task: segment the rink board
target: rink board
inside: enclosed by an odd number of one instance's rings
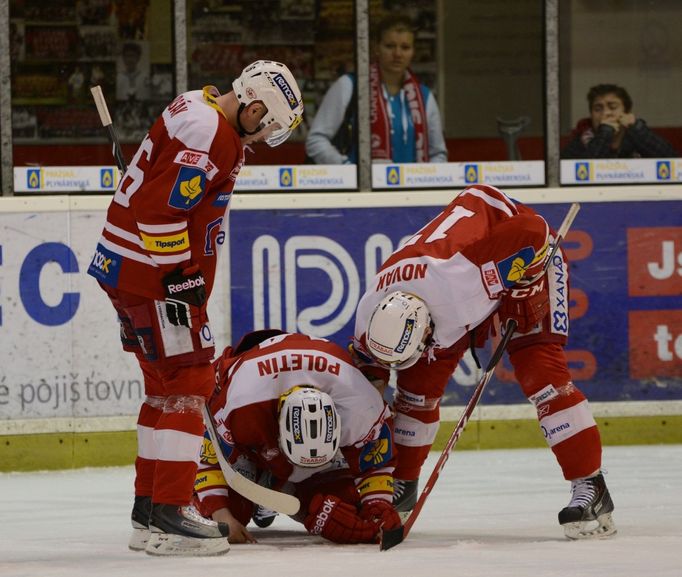
[[[18,445],[16,437],[9,446],[4,440],[24,434],[61,433],[63,449],[99,432],[130,430],[144,392],[135,359],[120,350],[115,315],[101,289],[85,272],[102,227],[108,199],[104,197],[47,197],[0,200],[0,434],[6,451]],[[561,204],[548,188],[540,191],[518,191],[516,197],[531,204],[557,227],[573,198],[601,201],[584,203],[565,246],[572,263],[572,327],[568,351],[573,377],[593,402],[622,406],[630,402],[654,403],[656,416],[642,415],[658,430],[650,442],[678,438],[659,418],[680,414],[682,357],[682,216],[679,191],[652,202],[619,200],[606,203],[603,189],[596,193],[563,189]],[[335,195],[256,195],[237,197],[231,214],[229,239],[222,251],[220,274],[209,310],[219,350],[246,332],[265,325],[315,334],[345,345],[353,330],[353,312],[366,281],[401,240],[418,230],[449,201],[451,193],[415,193]],[[505,361],[488,388],[481,404],[499,412],[478,421],[499,427],[498,422],[516,418],[512,409],[525,403]],[[447,388],[444,407],[464,405],[480,375],[469,357],[464,359]],[[90,422],[86,431],[78,428],[82,421]],[[127,427],[115,421],[126,417]],[[483,362],[488,351],[478,351]]]
[[[682,400],[682,210],[678,201],[634,204],[626,202],[584,204],[564,247],[571,264],[572,291],[570,340],[567,351],[573,377],[592,401],[655,400]],[[275,326],[322,336],[345,346],[353,332],[353,312],[367,278],[401,241],[418,230],[439,212],[441,207],[388,207],[304,210],[245,210],[231,219],[232,335],[240,335],[254,327]],[[483,404],[507,404],[525,401],[514,381],[509,364],[504,365],[489,385],[482,400]],[[444,404],[464,404],[480,375],[471,359],[464,360],[448,387]],[[569,204],[539,204],[533,206],[555,227],[560,224]]]

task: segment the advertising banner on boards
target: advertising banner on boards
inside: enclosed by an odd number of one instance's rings
[[[141,376],[134,358],[121,350],[114,310],[96,283],[86,272],[104,221],[104,210],[28,210],[24,212],[0,212],[0,419],[135,415],[144,395]],[[678,201],[584,203],[565,246],[571,265],[571,328],[567,352],[574,379],[592,401],[682,400],[682,223]],[[224,246],[219,267],[221,274],[208,309],[218,348],[237,341],[242,334],[258,328],[273,327],[317,335],[345,345],[353,332],[354,311],[367,281],[391,252],[438,213],[441,207],[430,206],[393,208],[368,206],[339,208],[273,208],[232,210],[228,243]],[[506,360],[487,389],[482,403],[489,405],[525,403]],[[465,357],[449,386],[443,404],[464,404],[479,377],[472,360]],[[567,212],[568,204],[533,205],[555,227]],[[486,351],[478,352],[483,363],[487,357]]]
[[[620,203],[584,203],[564,248],[571,264],[571,326],[567,353],[574,380],[593,401],[682,399],[682,219],[676,202]],[[231,283],[232,335],[238,335],[248,330],[270,326],[316,334],[345,345],[353,332],[353,312],[367,281],[398,244],[411,236],[439,212],[439,207],[379,208],[367,207],[292,211],[248,210],[234,214],[231,223]],[[490,404],[525,402],[518,386],[514,386],[512,368],[505,362],[487,389],[483,402]],[[447,390],[445,404],[464,404],[470,394],[466,387],[476,385],[478,375],[472,360],[464,360]],[[559,227],[569,204],[534,205],[552,226]]]

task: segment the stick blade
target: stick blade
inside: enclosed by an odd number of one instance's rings
[[[382,532],[380,547],[380,550],[383,551],[387,550],[401,543],[404,539],[405,535],[404,527],[402,524],[400,527]]]

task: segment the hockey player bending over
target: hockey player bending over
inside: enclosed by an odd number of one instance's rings
[[[296,495],[301,500],[301,509],[294,519],[302,523],[309,532],[337,543],[377,543],[382,528],[392,529],[401,525],[400,517],[392,505],[394,456],[391,412],[380,394],[354,365],[348,351],[326,340],[272,330],[247,334],[235,349],[228,347],[215,365],[218,385],[209,407],[215,421],[223,453],[239,472],[274,489]],[[229,525],[231,542],[251,542],[256,540],[245,527],[252,518],[259,527],[267,527],[275,516],[227,488],[209,439],[205,439],[195,487],[202,513]]]
[[[553,235],[544,219],[527,207],[512,200],[493,186],[474,185],[461,192],[443,211],[390,256],[373,279],[368,279],[368,288],[358,306],[353,344],[357,363],[369,365],[362,370],[397,369],[394,431],[398,457],[395,473],[395,505],[400,512],[409,512],[416,502],[419,474],[439,428],[439,405],[449,378],[468,347],[482,347],[493,329],[493,319],[497,315],[503,325],[511,318],[519,324],[507,348],[516,377],[529,401],[535,405],[541,429],[567,480],[572,482],[572,500],[558,515],[567,537],[575,539],[609,535],[616,532],[611,516],[613,505],[601,471],[601,444],[599,432],[583,393],[572,382],[563,348],[568,337],[568,266],[560,250],[544,274],[543,270]]]
[[[217,555],[228,551],[228,526],[201,517],[190,503],[204,428],[201,408],[214,389],[214,343],[206,311],[214,280],[218,249],[224,240],[227,212],[234,184],[244,160],[243,145],[262,139],[272,147],[284,141],[302,119],[303,107],[297,83],[286,65],[269,61],[258,61],[247,67],[224,96],[211,86],[179,95],[162,113],[143,140],[114,195],[89,273],[99,281],[118,313],[123,348],[135,354],[142,370],[146,397],[138,416],[138,455],[136,460],[135,499],[132,515],[133,534],[128,547],[155,555]]]

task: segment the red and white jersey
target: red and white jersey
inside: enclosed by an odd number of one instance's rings
[[[204,276],[209,295],[213,284],[218,248],[224,240],[227,212],[234,184],[243,162],[243,150],[239,136],[215,101],[217,90],[212,87],[181,94],[164,110],[140,145],[110,204],[104,229],[88,272],[104,284],[136,294],[156,299],[165,298],[161,278],[172,270],[198,264]]]
[[[235,449],[272,472],[274,476],[282,481],[298,482],[322,471],[323,467],[316,468],[293,466],[281,452],[278,443],[278,417],[280,396],[296,385],[310,385],[330,395],[340,416],[341,429],[339,445],[351,471],[357,476],[380,472],[391,474],[393,469],[393,453],[391,432],[386,420],[390,418],[390,410],[379,393],[353,364],[348,352],[334,343],[300,334],[283,334],[268,339],[236,357],[231,356],[230,349],[217,361],[221,390],[217,398],[211,402],[211,410],[214,415],[218,433],[226,445],[227,452]]]
[[[359,303],[356,315],[355,338],[362,344],[370,317],[378,304],[388,293],[398,290],[418,295],[427,305],[434,323],[433,350],[447,349],[490,316],[499,307],[499,297],[527,274],[533,274],[543,263],[548,251],[549,228],[545,220],[529,208],[517,203],[492,186],[474,185],[464,190],[437,216],[390,256],[373,279],[368,280],[368,288]]]

